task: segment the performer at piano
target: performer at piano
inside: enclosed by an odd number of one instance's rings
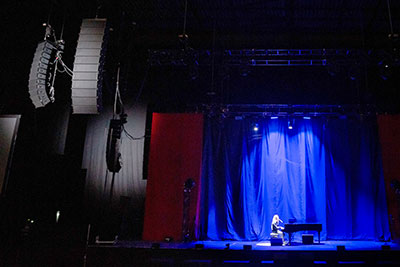
[[[284,239],[284,235],[282,231],[283,229],[284,231],[284,227],[280,226],[279,225],[280,222],[284,223],[283,222],[279,217],[279,215],[275,214],[273,217],[271,225],[271,229],[272,233],[274,233],[278,234],[278,236],[282,238],[282,243],[285,244]]]

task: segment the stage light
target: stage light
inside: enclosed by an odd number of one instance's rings
[[[164,238],[164,241],[168,243],[172,242],[173,241],[173,237],[170,237],[168,236]]]
[[[389,58],[385,58],[379,62],[378,65],[379,73],[380,77],[384,80],[387,80],[392,76],[393,72],[393,66],[392,68],[393,63],[391,59]]]
[[[358,63],[354,63],[350,65],[348,69],[348,75],[350,79],[354,81],[358,79],[360,76],[361,72],[360,67]]]
[[[250,74],[250,70],[248,66],[244,66],[242,67],[241,67],[239,71],[241,76],[244,77],[246,77]]]
[[[288,129],[291,130],[293,129],[293,123],[291,119],[289,119],[288,122]]]
[[[304,116],[303,119],[308,120],[312,119],[310,118],[312,117]]]
[[[332,61],[329,61],[327,65],[326,64],[326,69],[329,75],[332,76],[332,77],[337,75],[340,71],[339,65]]]
[[[279,118],[277,116],[273,116],[269,119],[274,120]]]
[[[259,128],[259,125],[256,123],[254,123],[252,127],[252,128],[254,132],[258,132]]]
[[[60,211],[57,211],[56,214],[56,223],[58,223],[60,215]]]

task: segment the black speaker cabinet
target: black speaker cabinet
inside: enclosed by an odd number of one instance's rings
[[[72,87],[72,106],[74,114],[98,114],[102,105],[103,69],[105,61],[105,56],[107,48],[108,38],[108,27],[106,27],[106,19],[84,19],[82,23],[77,46],[73,68]]]
[[[252,245],[243,245],[243,250],[252,250]]]
[[[302,234],[302,243],[305,244],[313,244],[314,238],[313,234]]]
[[[57,50],[56,45],[49,41],[46,40],[39,43],[35,52],[33,60],[31,67],[29,79],[29,92],[32,102],[36,108],[43,107],[52,101],[54,101],[53,96],[50,92],[51,84],[51,77],[54,71],[54,61],[56,56]]]
[[[282,246],[283,242],[282,244],[282,238],[271,238],[270,240],[271,246]]]

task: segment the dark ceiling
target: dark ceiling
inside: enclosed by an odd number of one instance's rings
[[[386,0],[344,0],[336,1],[314,0],[219,0],[215,1],[187,0],[186,31],[193,45],[194,46],[211,46],[214,32],[216,45],[226,47],[295,47],[307,47],[322,46],[327,47],[360,46],[367,45],[371,46],[382,45],[391,31],[390,25],[388,4]],[[168,45],[172,34],[182,33],[183,29],[185,13],[185,0],[172,1],[150,0],[143,0],[135,1],[121,0],[121,7],[136,24],[138,29],[143,31],[142,42],[155,46]],[[398,31],[400,8],[400,1],[389,0],[394,32]]]
[[[400,0],[340,0],[336,1],[310,0],[187,0],[186,25],[185,32],[189,37],[189,46],[195,49],[209,49],[214,47],[222,49],[251,48],[269,49],[278,48],[368,48],[389,48],[394,44],[388,37],[392,30],[397,34],[400,30]],[[28,104],[26,86],[32,55],[38,42],[43,38],[44,30],[41,24],[49,19],[59,37],[65,15],[64,39],[66,42],[65,61],[70,67],[73,63],[73,56],[82,18],[94,18],[97,12],[99,17],[106,17],[118,31],[114,39],[119,45],[122,41],[126,46],[116,46],[114,50],[125,50],[133,56],[143,52],[147,58],[147,49],[178,48],[180,43],[178,35],[183,33],[185,13],[185,0],[138,0],[134,1],[124,0],[113,1],[103,0],[40,0],[36,1],[16,0],[1,4],[0,13],[2,20],[6,22],[1,25],[7,34],[2,39],[3,62],[0,66],[0,73],[8,78],[1,79],[0,97],[7,90],[8,97],[15,100],[2,105],[10,106],[13,102],[13,109],[18,110],[18,105],[22,105],[20,99],[25,99]],[[10,51],[19,51],[18,56]],[[133,48],[136,52],[129,52],[129,48]],[[389,17],[389,9],[391,14],[391,21]],[[134,77],[141,76],[135,73]],[[66,94],[65,99],[70,99]]]
[[[73,0],[43,0],[37,1],[17,0],[3,5],[1,12],[3,20],[9,21],[11,27],[20,23],[25,26],[29,23],[40,21],[44,22],[48,19],[49,13],[52,23],[61,26],[62,16],[67,15],[66,32],[72,27],[73,21],[85,18],[95,17],[97,10],[98,16],[110,18],[116,23],[120,23],[122,17],[125,23],[130,24],[136,33],[136,45],[148,48],[155,47],[159,48],[172,46],[176,44],[177,35],[183,33],[185,13],[185,6],[187,2],[186,23],[186,32],[192,47],[208,48],[214,45],[225,48],[279,48],[368,47],[386,46],[388,39],[388,35],[391,31],[390,20],[395,33],[399,33],[400,17],[400,1],[394,0],[339,0],[335,1],[317,0],[174,0],[119,0],[115,1],[105,0],[89,0],[85,1]],[[391,21],[389,17],[389,8],[391,12]]]

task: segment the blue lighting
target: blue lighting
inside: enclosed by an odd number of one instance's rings
[[[303,119],[308,120],[310,120],[312,118],[308,116],[304,116]]]
[[[270,118],[271,120],[278,119],[278,117],[276,116],[274,116]]]
[[[296,218],[298,222],[322,223],[321,239],[354,240],[378,239],[381,235],[388,239],[390,235],[387,211],[385,190],[379,148],[376,144],[378,136],[375,120],[342,120],[337,117],[330,118],[329,123],[321,117],[305,121],[302,117],[309,114],[279,116],[279,120],[262,119],[224,120],[220,121],[218,117],[206,120],[203,151],[202,179],[204,186],[201,191],[201,200],[199,238],[206,240],[266,240],[270,238],[270,224],[274,214],[278,214],[285,223],[291,218]],[[326,266],[324,259],[318,260],[315,264]],[[300,241],[302,234],[298,233],[292,240]],[[259,127],[258,133],[252,130],[256,121]],[[290,125],[293,129],[287,130]]]

